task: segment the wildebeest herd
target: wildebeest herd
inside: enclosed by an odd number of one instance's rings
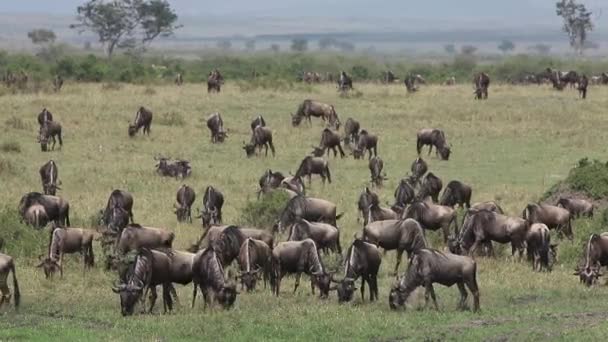
[[[259,180],[258,198],[277,192],[285,193],[287,199],[273,226],[260,229],[223,223],[222,208],[227,199],[215,186],[206,186],[202,196],[202,207],[196,210],[204,231],[186,252],[172,249],[176,234],[167,229],[139,225],[134,218],[135,198],[129,192],[118,189],[111,192],[105,207],[99,214],[101,226],[96,230],[70,227],[70,204],[60,196],[59,165],[52,159],[39,168],[43,192],[28,192],[19,200],[18,211],[23,221],[37,229],[50,225],[47,255],[40,256],[39,267],[50,280],[57,271],[62,277],[64,254],[81,253],[85,270],[96,265],[92,244],[98,239],[107,255],[106,267],[117,272],[116,283],[108,289],[118,294],[122,315],[133,314],[138,303],[143,311],[152,311],[157,297],[157,287],[161,286],[164,311],[171,310],[177,298],[174,284],[193,284],[192,307],[200,288],[206,306],[216,303],[225,308],[233,307],[239,294],[237,282],[248,292],[255,291],[259,280],[277,296],[281,293],[281,280],[288,275],[295,275],[294,293],[298,289],[302,273],[310,277],[312,292],[318,291],[321,298],[328,298],[334,290],[340,303],[351,301],[357,288],[355,282],[360,278],[361,300],[368,284],[370,302],[379,299],[378,276],[383,257],[381,252],[396,250],[395,281],[387,295],[390,309],[402,308],[414,289],[424,287],[427,304],[430,297],[437,308],[433,283],[449,286],[456,284],[460,293],[459,309],[467,309],[468,290],[473,297],[473,311],[480,309],[480,294],[475,256],[494,256],[494,243],[511,245],[512,255],[526,256],[535,271],[550,271],[557,258],[556,237],[574,238],[573,221],[581,216],[593,216],[594,204],[580,198],[561,198],[555,203],[528,203],[520,216],[510,216],[494,201],[472,203],[473,187],[455,179],[445,183],[429,167],[421,155],[424,146],[429,146],[428,159],[434,147],[437,159],[448,162],[453,150],[444,130],[433,128],[421,128],[416,135],[416,150],[418,157],[412,162],[409,175],[399,181],[394,193],[394,204],[384,208],[375,189],[383,186],[387,166],[378,153],[380,136],[369,131],[356,119],[349,117],[342,126],[335,106],[306,98],[291,116],[291,124],[297,128],[304,120],[312,128],[314,117],[324,121],[319,144],[300,163],[295,174],[287,176],[281,172],[268,169]],[[332,182],[329,160],[331,150],[335,160],[352,155],[354,159],[364,159],[366,154],[370,173],[370,186],[363,189],[357,203],[362,229],[346,249],[341,245],[344,237],[337,223],[343,215],[331,201],[306,195],[306,177],[310,188],[313,176],[319,175],[323,184]],[[583,284],[593,285],[601,275],[600,268],[608,265],[608,233],[591,235],[586,243],[581,262],[575,273]],[[247,157],[276,154],[271,125],[259,114],[250,122],[251,140],[242,146]],[[13,257],[0,253],[0,305],[12,299],[6,280],[12,272],[14,304],[19,306],[20,294]],[[192,208],[199,197],[192,186],[183,184],[176,190],[174,212],[178,222],[192,223]],[[45,107],[38,116],[41,151],[47,151],[50,139],[54,150],[56,136],[62,146],[62,127]],[[185,179],[193,172],[188,160],[155,156],[157,175]],[[128,127],[128,136],[133,137],[141,130],[149,136],[154,113],[142,106]],[[557,89],[573,82],[586,97],[587,77],[563,74],[548,69],[546,73]],[[206,122],[213,144],[220,144],[229,137],[221,113],[210,114]],[[475,98],[487,100],[490,79],[486,72],[474,76]],[[208,92],[219,92],[224,80],[217,69],[209,73]],[[407,75],[405,81],[408,91],[413,92],[425,80],[419,75]],[[352,79],[342,71],[338,78],[339,91],[345,92],[353,89]],[[339,256],[342,270],[330,270],[322,260],[332,253]],[[441,231],[443,246],[431,246],[427,238],[428,231]],[[400,277],[399,270],[404,251],[407,255],[407,268]],[[389,70],[384,77],[387,84],[397,78]],[[183,80],[180,74],[175,84],[181,85]],[[458,220],[458,210],[462,210],[462,220]],[[144,303],[150,292],[149,307]],[[231,265],[236,262],[236,276]]]

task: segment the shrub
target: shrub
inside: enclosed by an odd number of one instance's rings
[[[256,227],[262,229],[268,229],[275,224],[289,199],[289,196],[284,191],[274,191],[263,196],[259,200],[249,201],[243,210],[240,219],[240,223],[244,225]]]
[[[8,142],[5,142],[0,145],[0,151],[8,153],[12,152],[13,153],[20,153],[21,151],[21,149],[19,143],[12,141]]]
[[[185,120],[182,115],[176,112],[173,112],[169,113],[165,113],[157,120],[160,125],[171,126],[184,126],[185,124]]]
[[[30,258],[45,253],[45,249],[48,239],[48,233],[43,230],[36,230],[20,222],[20,216],[16,209],[6,206],[0,209],[0,227],[3,227],[0,231],[0,239],[4,240],[5,249],[6,253],[16,258],[21,257],[25,257]]]
[[[597,160],[589,161],[587,157],[579,161],[576,167],[570,170],[566,179],[552,186],[543,196],[544,199],[549,198],[559,192],[567,191],[578,192],[583,194],[593,199],[597,200],[608,197],[608,163],[604,163]]]

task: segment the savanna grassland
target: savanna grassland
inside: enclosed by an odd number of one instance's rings
[[[314,120],[312,127],[292,128],[289,115],[305,97],[333,103],[343,123],[351,115],[368,131],[379,134],[379,155],[383,158],[388,179],[379,191],[383,202],[391,202],[394,189],[416,156],[415,133],[422,127],[443,128],[454,152],[448,162],[428,157],[429,168],[445,181],[457,179],[473,186],[473,201],[497,200],[509,215],[519,215],[527,202],[536,200],[583,157],[606,159],[608,88],[592,87],[587,100],[579,100],[574,90],[555,92],[548,87],[491,85],[488,101],[474,101],[471,86],[426,86],[414,95],[407,95],[403,86],[356,84],[358,94],[347,98],[339,97],[333,85],[295,86],[272,90],[228,82],[220,95],[209,95],[201,84],[153,86],[82,84],[67,84],[60,94],[0,95],[0,144],[7,147],[0,150],[0,204],[15,210],[20,197],[28,191],[41,191],[38,168],[49,159],[56,160],[63,185],[59,195],[70,201],[72,226],[90,227],[92,218],[105,204],[110,192],[117,187],[134,193],[134,218],[141,224],[167,228],[176,232],[175,248],[186,249],[201,233],[200,224],[178,224],[172,210],[176,191],[183,182],[194,187],[198,195],[196,206],[200,208],[204,186],[213,185],[225,193],[224,222],[237,222],[248,201],[256,201],[257,180],[266,169],[295,172],[299,162],[319,141],[323,123]],[[116,275],[97,268],[83,275],[78,256],[67,257],[64,278],[47,281],[36,267],[37,255],[6,246],[4,251],[16,257],[23,300],[19,313],[7,307],[0,314],[0,341],[9,340],[373,340],[594,340],[608,336],[608,290],[604,285],[585,289],[571,273],[583,239],[591,229],[602,229],[582,219],[574,222],[575,241],[560,241],[560,260],[552,273],[533,273],[529,264],[515,261],[505,254],[493,260],[478,258],[478,279],[481,291],[481,313],[457,312],[458,289],[435,286],[441,311],[418,309],[424,302],[421,292],[412,296],[406,312],[391,312],[387,301],[395,258],[393,251],[384,256],[380,277],[380,302],[362,302],[358,294],[352,304],[338,305],[335,295],[325,301],[312,296],[306,280],[295,295],[291,293],[293,278],[286,279],[280,299],[261,287],[253,294],[241,294],[233,311],[203,311],[202,300],[191,310],[191,286],[177,288],[181,300],[174,313],[121,317],[118,297],[110,289]],[[325,186],[315,178],[308,194],[333,201],[345,215],[339,222],[344,249],[361,228],[356,211],[356,198],[369,181],[368,160],[330,159],[333,182]],[[274,132],[277,157],[246,158],[241,146],[250,136],[249,121],[260,112]],[[37,128],[36,115],[46,106],[64,127],[64,147],[58,151],[43,153],[36,141]],[[184,181],[157,176],[154,167],[156,154],[191,160],[193,175]],[[154,111],[151,137],[127,138],[127,125],[141,104]],[[210,112],[220,111],[230,135],[224,144],[212,145],[205,121]],[[47,233],[39,232],[40,252],[46,249]],[[436,233],[430,233],[435,247],[442,248]],[[95,244],[97,260],[101,265],[101,249]]]

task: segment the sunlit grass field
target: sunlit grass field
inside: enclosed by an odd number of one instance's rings
[[[310,98],[334,104],[342,123],[350,116],[360,121],[362,128],[379,135],[379,156],[383,158],[388,179],[379,190],[383,203],[392,202],[393,191],[416,157],[415,142],[417,129],[431,127],[442,128],[453,146],[450,161],[444,162],[423,152],[431,170],[445,182],[456,179],[473,186],[473,201],[497,200],[510,215],[520,215],[526,203],[538,200],[545,190],[564,176],[583,157],[606,159],[608,147],[608,88],[591,87],[587,100],[579,100],[574,89],[556,93],[548,87],[491,85],[488,101],[475,101],[470,84],[453,87],[423,86],[419,92],[408,96],[403,86],[355,84],[357,95],[341,98],[333,85],[296,86],[285,89],[260,89],[228,82],[221,94],[207,94],[204,85],[104,87],[100,84],[67,84],[60,94],[0,95],[0,144],[17,143],[21,152],[0,150],[0,205],[16,208],[20,197],[28,191],[41,191],[38,168],[51,158],[57,162],[63,189],[58,194],[70,201],[72,226],[89,227],[92,216],[104,206],[111,191],[117,188],[133,192],[135,220],[141,224],[168,228],[176,233],[175,249],[186,249],[201,233],[200,223],[178,224],[172,210],[176,191],[183,182],[194,187],[198,196],[196,206],[201,207],[203,189],[210,184],[225,193],[224,222],[237,223],[247,202],[256,200],[257,181],[266,169],[295,172],[299,162],[319,142],[323,124],[319,121],[294,129],[289,116],[303,99]],[[336,340],[492,340],[592,340],[608,336],[608,290],[603,286],[586,289],[572,274],[572,261],[562,262],[550,274],[533,272],[528,264],[503,255],[493,260],[478,258],[478,277],[481,293],[481,313],[457,312],[458,289],[435,286],[441,311],[419,310],[424,302],[421,292],[412,296],[406,312],[392,312],[388,306],[388,292],[393,280],[394,251],[384,255],[380,278],[380,302],[362,302],[358,294],[351,304],[338,305],[335,295],[325,301],[311,295],[307,280],[295,295],[291,293],[293,279],[287,278],[278,299],[262,287],[252,294],[241,293],[233,310],[203,310],[202,302],[191,310],[192,286],[179,287],[180,305],[169,315],[156,314],[121,318],[118,296],[110,290],[115,274],[102,271],[100,266],[83,275],[79,257],[67,257],[64,279],[45,280],[42,272],[35,268],[37,255],[16,257],[23,301],[20,311],[4,307],[0,313],[0,341],[7,340]],[[356,202],[359,194],[369,183],[367,160],[342,159],[329,157],[333,183],[324,186],[315,178],[307,194],[333,201],[345,215],[339,222],[344,250],[362,227],[357,221]],[[241,145],[250,138],[250,120],[261,113],[273,131],[277,157],[247,159]],[[36,116],[45,106],[64,127],[63,149],[43,154],[36,142],[37,128]],[[192,161],[192,176],[184,181],[157,176],[153,157],[158,154]],[[127,137],[127,127],[141,104],[155,113],[150,136]],[[211,144],[205,118],[215,110],[221,113],[230,136],[224,144]],[[433,231],[429,233],[436,248],[443,248]],[[22,119],[26,124],[16,129],[13,117]],[[96,241],[96,260],[101,264],[101,249]],[[574,228],[585,226],[587,222],[577,221]]]

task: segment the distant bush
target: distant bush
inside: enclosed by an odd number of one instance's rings
[[[604,163],[597,160],[589,161],[587,157],[579,161],[576,167],[570,170],[568,176],[562,181],[554,185],[544,194],[543,198],[548,198],[559,192],[568,191],[578,192],[596,200],[604,199],[608,198],[608,163]]]
[[[185,120],[182,115],[176,112],[172,112],[168,113],[164,113],[157,121],[160,125],[171,126],[184,126],[185,124]]]
[[[44,254],[48,239],[48,233],[44,230],[37,230],[20,222],[20,217],[16,208],[6,206],[0,209],[0,235],[0,239],[4,240],[4,249],[5,253],[14,257],[24,257],[31,258],[39,255]]]
[[[8,142],[3,142],[0,146],[0,151],[8,153],[12,152],[13,153],[19,153],[21,152],[21,148],[19,144],[19,143],[12,141]]]
[[[31,124],[27,123],[21,118],[15,116],[11,116],[10,118],[5,121],[5,126],[8,128],[16,129],[21,130],[30,130],[31,128]]]
[[[284,191],[273,191],[273,192],[262,196],[260,199],[248,202],[242,212],[240,219],[240,223],[247,226],[251,226],[263,229],[270,229],[277,221],[285,206],[289,199],[289,197]]]

